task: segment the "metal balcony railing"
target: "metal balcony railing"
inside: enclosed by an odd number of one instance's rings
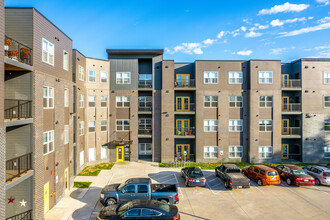
[[[5,219],[6,220],[32,220],[33,218],[32,214],[32,210],[28,210],[28,211],[12,216]]]
[[[5,52],[5,56],[13,60],[32,66],[32,49],[29,47],[7,36],[5,36],[5,43],[4,48]]]
[[[282,104],[282,111],[285,112],[301,112],[301,103],[292,103],[288,104]]]
[[[191,80],[185,79],[187,80],[176,80],[174,83],[175,88],[195,88],[195,79],[189,79]]]
[[[139,105],[138,110],[139,111],[147,112],[152,111],[152,107],[141,107],[143,106],[140,107]]]
[[[175,111],[178,112],[189,112],[194,111],[196,110],[195,105],[195,103],[188,103],[190,104],[176,105],[175,106]]]
[[[182,136],[191,136],[195,135],[195,127],[176,127],[175,130],[175,135]]]
[[[138,134],[145,135],[152,135],[152,130],[150,129],[138,129]]]
[[[32,169],[32,153],[28,153],[28,154],[23,155],[6,161],[6,182],[11,180],[17,177],[20,177],[20,175]]]
[[[288,136],[295,135],[301,135],[301,128],[299,127],[285,127],[283,128],[282,129],[282,135],[290,135]]]
[[[282,80],[282,88],[301,88],[301,79],[284,79],[286,80]]]
[[[9,99],[5,99],[5,109],[4,111],[5,115],[5,119],[10,119],[10,120],[14,119],[18,119],[19,120],[23,118],[32,118],[32,101],[30,100],[21,100]]]

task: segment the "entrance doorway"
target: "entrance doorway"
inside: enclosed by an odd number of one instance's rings
[[[124,150],[123,152],[124,147],[122,146],[117,146],[117,150],[116,148],[117,154],[116,153],[117,157],[117,161],[123,161],[124,159]]]
[[[289,145],[287,144],[282,144],[282,159],[288,159],[289,157]]]

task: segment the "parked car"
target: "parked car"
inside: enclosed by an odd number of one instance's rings
[[[253,166],[244,167],[242,171],[244,175],[255,181],[256,181],[259,186],[266,185],[275,185],[280,184],[281,181],[277,171],[275,169],[262,165],[251,165]]]
[[[226,188],[250,188],[250,180],[242,174],[241,169],[239,168],[234,164],[225,164],[223,165],[217,166],[215,169],[215,175],[221,179],[223,181]]]
[[[273,165],[271,167],[278,171],[279,174],[282,179],[289,185],[306,186],[315,185],[315,181],[313,177],[307,174],[304,169],[295,165]]]
[[[205,187],[206,183],[206,179],[200,167],[186,167],[181,169],[181,176],[185,181],[186,186],[201,186]]]
[[[330,164],[321,164],[318,166],[323,166],[329,169],[330,169]]]
[[[175,220],[179,220],[180,216],[178,210],[178,208],[174,205],[169,205],[165,202],[153,200],[133,200],[120,205],[116,204],[105,207],[99,212],[97,218],[98,220],[127,219],[144,219]]]
[[[177,188],[176,184],[151,184],[150,178],[132,178],[120,184],[112,184],[107,186],[102,189],[100,202],[106,206],[115,204],[119,204],[130,201],[136,199],[142,199],[162,201],[167,202],[171,204],[175,204],[179,202]]]
[[[311,165],[309,166],[304,167],[304,170],[315,179],[315,184],[318,185],[330,185],[330,169],[326,168],[327,167]]]

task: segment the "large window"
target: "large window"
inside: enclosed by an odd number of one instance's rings
[[[273,100],[273,96],[259,96],[259,107],[263,107],[270,108],[272,107]]]
[[[95,96],[89,96],[88,99],[89,103],[89,107],[95,107],[95,103],[96,99]]]
[[[216,146],[204,146],[204,158],[217,158],[218,156],[218,147]]]
[[[271,132],[272,130],[272,120],[259,120],[259,131],[262,132]]]
[[[104,71],[100,71],[100,82],[103,83],[107,83],[108,81],[108,72]]]
[[[108,146],[107,145],[103,145],[101,148],[101,159],[107,159],[108,155]]]
[[[108,96],[101,96],[101,107],[107,107],[107,102]]]
[[[89,70],[88,73],[88,82],[92,82],[92,83],[96,82],[96,71],[94,70]]]
[[[152,97],[150,96],[141,96],[138,98],[139,104],[139,111],[151,111],[152,109]]]
[[[272,147],[270,146],[260,146],[259,149],[259,159],[271,159],[272,157]]]
[[[152,122],[151,118],[140,118],[138,121],[138,130],[139,134],[151,134],[152,126]]]
[[[271,71],[259,71],[259,84],[272,84],[273,82],[273,72]]]
[[[42,41],[42,61],[51,65],[54,65],[54,44],[50,43],[50,42],[43,38]]]
[[[242,158],[243,154],[243,146],[229,146],[229,158]]]
[[[43,107],[46,108],[54,108],[54,88],[48,87],[43,87]]]
[[[101,120],[101,131],[107,131],[107,120]]]
[[[236,107],[240,108],[243,107],[243,96],[229,96],[229,107]]]
[[[64,107],[69,107],[69,89],[65,88],[64,91]]]
[[[79,80],[84,81],[85,70],[84,67],[83,67],[79,65],[78,70],[78,76]]]
[[[139,155],[152,155],[152,144],[150,143],[139,143]]]
[[[204,96],[204,107],[208,108],[211,107],[213,108],[218,107],[218,96]]]
[[[218,131],[218,120],[204,120],[204,132],[214,132]]]
[[[229,131],[234,132],[239,132],[243,131],[243,120],[229,120]]]
[[[43,153],[44,155],[54,151],[54,131],[52,130],[53,131],[48,131],[43,133]]]
[[[324,130],[326,131],[330,131],[330,120],[325,120],[324,123]]]
[[[79,124],[79,133],[80,135],[84,135],[84,121],[81,121]]]
[[[324,72],[324,84],[330,84],[330,72]]]
[[[324,108],[330,108],[330,96],[324,96]]]
[[[95,122],[96,121],[93,120],[89,121],[88,125],[89,129],[89,132],[95,132]]]
[[[232,84],[242,84],[243,82],[243,73],[241,72],[229,72],[228,76],[229,75],[228,79],[229,77],[229,82],[227,83]]]
[[[88,154],[89,158],[89,161],[95,161],[96,159],[96,148],[89,148],[89,152],[88,150],[89,156]]]
[[[84,108],[84,95],[82,94],[80,94],[79,104],[80,108]]]
[[[122,108],[126,107],[125,108],[130,106],[130,97],[128,96],[116,96],[116,104],[117,108]]]
[[[116,131],[129,131],[130,129],[130,123],[128,119],[127,120],[123,119],[125,120],[116,120]]]
[[[325,146],[324,149],[324,157],[326,158],[330,158],[330,146]]]
[[[214,72],[206,71],[204,73],[204,84],[218,84],[218,72]]]
[[[131,73],[129,72],[117,72],[116,75],[116,84],[130,84],[131,82]]]
[[[64,125],[64,144],[68,144],[69,142],[69,125]]]
[[[64,50],[63,53],[63,69],[69,71],[69,53],[68,52]]]

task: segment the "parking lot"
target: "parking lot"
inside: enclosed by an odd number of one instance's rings
[[[207,187],[185,187],[184,182],[180,175],[180,168],[160,168],[154,163],[123,163],[114,165],[109,183],[121,183],[129,178],[140,177],[147,177],[151,178],[153,183],[178,184],[180,203],[177,205],[182,219],[274,219],[330,219],[330,187],[324,186],[299,187],[289,186],[282,181],[281,185],[273,186],[258,186],[255,182],[251,181],[251,188],[230,190],[225,188],[223,183],[215,176],[213,170],[205,170],[203,171],[207,179]],[[98,212],[102,207],[99,202],[95,207],[90,219],[95,219]]]

